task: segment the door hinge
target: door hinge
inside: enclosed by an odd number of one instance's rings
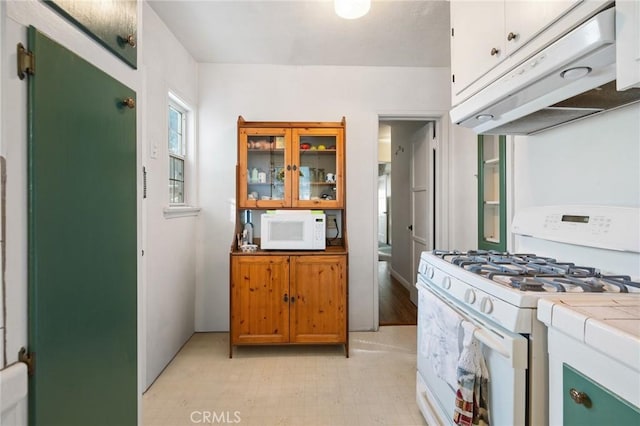
[[[22,43],[17,43],[17,74],[21,81],[28,75],[35,75],[35,55],[31,52],[25,49]]]
[[[451,36],[454,37],[454,28],[451,28]]]
[[[455,83],[455,74],[452,74],[452,83]]]
[[[19,351],[18,357],[18,361],[27,364],[28,373],[30,376],[34,374],[35,370],[35,353],[27,352],[26,348],[21,347]]]

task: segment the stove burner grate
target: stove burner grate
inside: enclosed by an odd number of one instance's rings
[[[588,292],[616,292],[627,293],[631,291],[640,291],[640,283],[632,281],[629,276],[615,275],[602,275],[597,268],[577,265],[569,262],[560,262],[555,258],[539,256],[531,253],[512,253],[489,250],[470,250],[466,251],[452,250],[433,250],[432,254],[448,262],[498,283],[525,291]]]

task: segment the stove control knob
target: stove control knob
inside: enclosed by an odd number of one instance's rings
[[[445,276],[442,281],[442,287],[445,289],[450,289],[451,285],[451,280],[449,276]]]
[[[465,302],[471,304],[472,304],[475,302],[476,298],[475,292],[471,289],[467,289],[465,292],[464,297]]]
[[[430,280],[431,279],[434,277],[434,272],[435,272],[433,267],[432,266],[428,266],[427,269],[427,276]]]
[[[489,297],[484,297],[481,301],[480,308],[483,313],[488,314],[492,312],[493,310],[493,306],[492,302]]]
[[[426,272],[428,268],[426,264],[421,260],[419,263],[418,270],[419,273],[422,274],[426,274]]]

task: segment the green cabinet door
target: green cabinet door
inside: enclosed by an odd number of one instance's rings
[[[29,32],[29,45],[36,58],[35,75],[29,76],[28,95],[28,140],[29,326],[29,349],[35,356],[35,370],[30,377],[29,398],[29,421],[31,425],[137,425],[137,251],[136,168],[136,110],[123,106],[122,99],[135,97],[135,92],[32,28]]]
[[[137,68],[137,12],[138,2],[134,0],[45,0],[45,3],[60,13],[66,18],[133,68]]]
[[[568,365],[563,364],[563,425],[588,426],[619,425],[640,425],[640,409],[632,405]]]
[[[506,137],[495,135],[478,135],[478,249],[506,251]]]

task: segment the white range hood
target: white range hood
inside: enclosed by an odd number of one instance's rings
[[[615,21],[615,7],[601,12],[562,37],[546,48],[536,53],[502,75],[476,94],[453,108],[450,113],[453,123],[473,129],[476,133],[491,134],[531,134],[573,120],[638,101],[640,97],[640,88],[618,92],[615,87],[616,68]]]

